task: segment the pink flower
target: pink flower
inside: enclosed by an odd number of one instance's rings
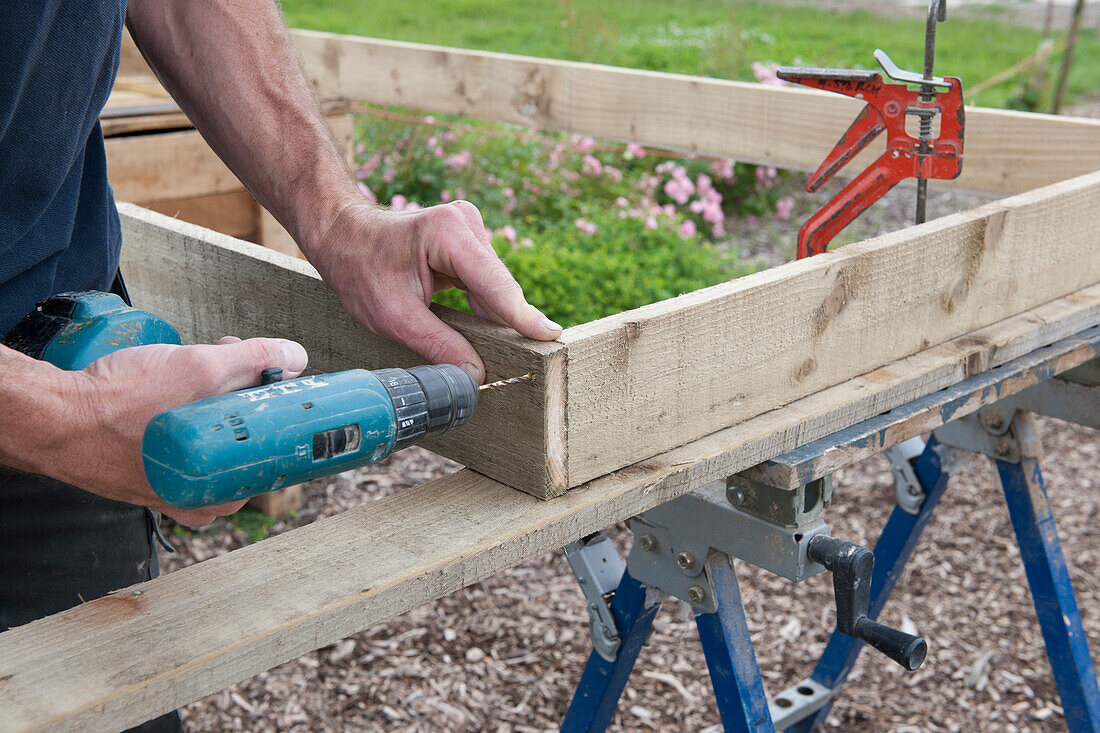
[[[589,154],[585,154],[583,158],[582,170],[584,174],[593,177],[601,175],[603,171],[603,167],[600,160]]]
[[[697,231],[695,222],[689,219],[680,224],[679,233],[682,239],[689,239],[696,236]]]
[[[355,146],[355,153],[358,155],[364,155],[367,149],[365,144],[360,143]]]
[[[706,174],[701,173],[697,176],[696,185],[696,189],[699,195],[702,196],[712,189],[712,179]]]
[[[466,192],[461,188],[457,188],[453,191],[455,199],[462,200],[466,199]]]
[[[515,245],[517,242],[517,233],[514,227],[510,225],[505,225],[498,231],[510,244]]]
[[[423,120],[424,124],[429,125],[434,125],[437,119],[430,115],[426,115]]]
[[[792,197],[788,196],[780,199],[776,203],[775,218],[781,220],[787,220],[790,216],[794,205],[794,201]]]
[[[773,166],[758,166],[755,174],[758,181],[764,189],[771,189],[774,185],[774,180],[777,176],[777,169]]]
[[[614,204],[616,208],[624,209],[630,205],[629,200],[624,197],[620,196],[615,199]]]
[[[525,237],[519,243],[521,247],[528,248],[533,247],[534,243],[532,239]]]
[[[377,200],[376,196],[372,190],[361,182],[357,184],[358,189],[362,195],[372,202],[376,202]]]
[[[440,198],[441,202],[445,203],[450,202],[453,198],[451,191],[447,189],[443,189],[440,194]]]
[[[444,144],[452,143],[457,139],[457,135],[452,131],[448,131],[444,132],[442,136],[442,140]]]
[[[512,187],[506,187],[502,189],[502,194],[507,198],[515,198],[515,193]]]
[[[456,169],[462,168],[469,164],[472,160],[472,153],[466,150],[453,155],[447,158],[446,163],[449,167]]]
[[[716,178],[727,181],[732,182],[735,176],[734,169],[734,162],[729,159],[720,159],[712,162],[710,169],[712,175]]]
[[[638,159],[647,157],[647,152],[641,145],[632,142],[627,144],[624,157],[628,159]]]
[[[623,173],[617,168],[610,166],[606,166],[604,169],[604,173],[614,181],[617,182],[621,182],[623,178]]]
[[[442,159],[445,155],[445,152],[442,146],[435,146],[433,150],[433,156],[438,159]]]
[[[717,222],[712,225],[712,236],[717,237],[715,238],[724,236],[726,232],[724,228],[724,222]]]
[[[406,208],[407,198],[400,194],[395,194],[391,197],[390,208],[394,211],[401,211]]]
[[[645,228],[652,230],[657,230],[658,226],[656,219],[652,216],[648,216],[645,221]]]
[[[588,235],[594,234],[598,231],[598,227],[594,222],[589,222],[583,218],[577,218],[575,221],[575,226],[584,233]]]
[[[357,176],[360,178],[365,178],[371,175],[381,163],[381,158],[378,153],[376,153],[370,157],[357,169]]]
[[[754,62],[751,66],[752,71],[758,82],[763,84],[773,86],[786,86],[787,82],[777,77],[776,74],[777,65],[773,64],[764,64],[760,62]]]
[[[678,176],[674,173],[673,177],[665,183],[663,189],[666,194],[678,204],[682,205],[685,204],[694,192],[695,188],[693,183],[684,175]],[[677,171],[683,171],[682,167]]]
[[[388,169],[382,173],[382,181],[385,183],[393,183],[395,176],[395,171],[392,169]]]
[[[433,147],[438,145],[438,141],[437,137],[433,135],[427,138],[426,145],[429,147]]]
[[[594,138],[577,134],[573,134],[570,139],[571,144],[578,153],[586,154],[590,152],[595,144]]]

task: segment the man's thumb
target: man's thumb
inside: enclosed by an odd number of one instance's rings
[[[254,386],[258,383],[262,371],[267,368],[277,367],[283,369],[285,378],[294,378],[304,371],[308,362],[307,352],[301,344],[290,340],[270,338],[254,338],[228,343],[224,340],[216,347],[221,353],[221,359],[228,368],[229,378],[233,384],[225,385],[227,391]]]

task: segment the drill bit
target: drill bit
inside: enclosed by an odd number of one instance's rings
[[[533,380],[534,376],[533,373],[528,373],[521,376],[505,379],[479,386],[479,392],[496,389],[505,386]]]

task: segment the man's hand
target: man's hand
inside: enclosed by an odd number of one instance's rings
[[[525,300],[521,289],[492,248],[490,236],[476,207],[466,200],[413,211],[396,212],[378,208],[364,200],[354,200],[341,207],[322,239],[315,246],[304,245],[306,252],[351,315],[378,334],[407,345],[434,363],[457,363],[479,383],[485,378],[484,365],[474,349],[459,333],[442,322],[428,307],[435,293],[453,286],[465,291],[474,314],[511,327],[528,338],[550,341],[558,337],[562,329]]]
[[[5,444],[6,463],[22,470],[47,475],[109,499],[151,507],[188,526],[200,526],[242,508],[244,501],[186,511],[171,507],[157,496],[146,479],[142,462],[142,439],[147,422],[158,413],[191,401],[256,385],[263,368],[281,367],[288,378],[296,376],[306,367],[307,355],[301,344],[284,340],[260,338],[243,341],[229,336],[215,345],[184,346],[152,345],[123,349],[98,360],[80,372],[65,372],[24,356],[23,371],[41,370],[52,384],[43,385],[57,396],[63,414],[41,416],[44,421],[33,445],[14,450]],[[9,358],[22,357],[6,350]]]

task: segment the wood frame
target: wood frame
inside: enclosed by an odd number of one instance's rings
[[[453,310],[440,313],[476,344],[493,376],[535,371],[535,382],[487,401],[463,438],[432,447],[504,482],[467,470],[0,635],[0,729],[115,728],[132,725],[675,497],[701,484],[745,469],[904,402],[931,393],[1100,323],[1100,257],[1095,244],[1100,205],[1100,140],[1100,123],[971,110],[964,184],[1005,192],[1046,188],[744,279],[570,329],[557,344],[533,344]],[[741,157],[756,145],[775,163],[815,164],[823,136],[808,126],[795,144],[778,144],[786,120],[818,109],[841,130],[849,114],[810,92],[309,33],[294,34],[313,81],[342,87],[349,97],[427,107],[641,142]],[[131,207],[122,207],[127,246],[123,256],[136,302],[177,322],[187,339],[274,332],[304,340],[318,369],[409,362],[411,354],[351,326],[309,265]],[[644,421],[668,423],[643,442],[610,452],[606,437]],[[1070,369],[1095,356],[1094,350],[1068,348],[1053,371]],[[720,134],[753,121],[766,124],[757,140]],[[677,100],[653,122],[638,111],[654,99]],[[512,490],[509,484],[545,497],[581,484],[550,502]],[[587,456],[585,441],[602,441],[603,455]],[[721,396],[704,404],[692,393],[700,388]],[[1027,168],[1010,165],[1010,154],[1027,158]],[[647,404],[670,412],[637,416]],[[778,388],[769,384],[774,373],[788,377]],[[1019,147],[1026,130],[1032,147]]]

